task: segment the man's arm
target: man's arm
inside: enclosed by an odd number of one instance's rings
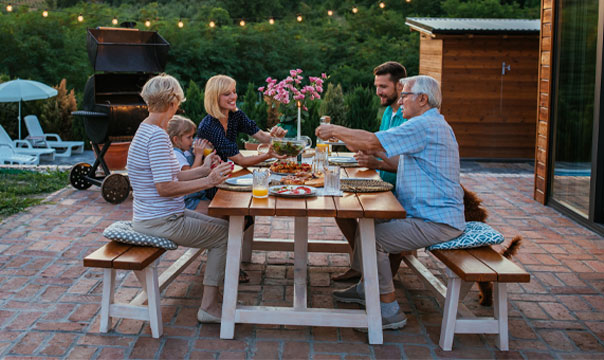
[[[316,136],[325,140],[332,138],[336,138],[346,143],[346,147],[353,152],[362,151],[368,154],[373,154],[385,151],[375,134],[368,131],[356,129],[351,129],[337,125],[325,124],[318,127],[315,132]]]

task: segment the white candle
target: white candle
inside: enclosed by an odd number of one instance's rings
[[[297,140],[300,140],[301,132],[301,103],[299,100],[297,103],[298,108],[297,127]]]

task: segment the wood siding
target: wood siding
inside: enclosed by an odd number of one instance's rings
[[[536,120],[537,124],[537,128],[535,152],[535,174],[534,199],[543,204],[546,203],[548,191],[549,157],[550,127],[550,114],[551,104],[550,100],[552,67],[551,67],[553,55],[552,48],[553,41],[554,11],[554,1],[550,0],[542,0],[541,7],[541,30],[539,54],[539,102]]]
[[[434,38],[422,34],[420,44],[420,74],[430,75],[441,81],[443,96],[442,113],[454,129],[460,148],[460,157],[471,158],[533,158],[535,154],[536,113],[537,105],[539,50],[538,46],[539,38],[537,34],[530,36],[493,35],[485,36],[451,35],[440,35]],[[502,77],[502,61],[510,65],[511,69]]]

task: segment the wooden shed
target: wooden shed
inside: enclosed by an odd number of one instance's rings
[[[460,156],[466,158],[482,158],[533,159],[535,154],[536,115],[538,95],[539,34],[540,20],[508,19],[415,18],[407,18],[406,23],[411,29],[420,33],[420,53],[419,74],[432,76],[441,82],[443,97],[441,112],[454,129],[460,148]]]

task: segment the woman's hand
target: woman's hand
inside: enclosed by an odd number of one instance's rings
[[[209,173],[211,169],[217,165],[221,161],[219,156],[217,155],[215,150],[205,158],[202,167],[207,170],[208,174]]]
[[[278,137],[281,138],[285,136],[287,132],[288,131],[278,126],[273,126],[270,130],[269,132],[270,136],[274,137]]]
[[[210,184],[214,187],[222,183],[229,177],[233,167],[232,163],[225,162],[216,166],[207,177]]]
[[[275,152],[272,146],[269,146],[269,148],[267,154],[267,159],[274,158],[280,159],[284,159],[288,157],[287,155],[280,155]]]

